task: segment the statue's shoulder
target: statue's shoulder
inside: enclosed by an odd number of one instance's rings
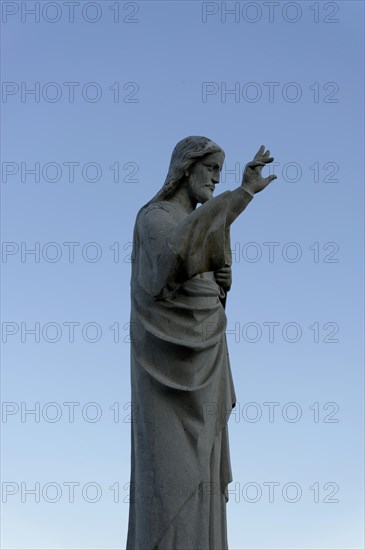
[[[136,218],[142,221],[142,218],[159,218],[157,217],[165,218],[166,214],[170,216],[175,217],[176,211],[175,207],[171,202],[165,201],[155,201],[157,202],[152,202],[142,207],[139,211]]]
[[[137,215],[136,222],[136,228],[144,233],[154,234],[157,232],[164,231],[175,226],[178,222],[177,215],[174,207],[170,202],[164,201],[157,201],[148,204],[141,208]]]
[[[168,201],[156,201],[149,203],[142,208],[141,211],[148,212],[156,210],[160,210],[168,212],[172,212],[176,209],[175,208],[172,202]]]

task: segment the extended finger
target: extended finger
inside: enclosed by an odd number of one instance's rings
[[[258,166],[262,167],[265,166],[265,162],[263,162],[258,160],[254,160],[250,162],[245,167],[254,168]]]
[[[265,154],[260,156],[256,155],[253,161],[250,162],[261,162],[263,164],[269,163],[273,161],[274,159],[274,157],[270,157]],[[248,163],[250,164],[252,163]],[[269,151],[268,152],[269,154]]]
[[[271,175],[269,176],[268,177],[264,179],[266,185],[268,185],[272,181],[278,178],[277,177],[276,175]]]
[[[262,154],[263,154],[265,150],[265,146],[263,145],[262,145],[261,146],[257,152],[254,158],[256,159],[258,157],[262,156]]]
[[[230,278],[231,274],[229,273],[215,273],[215,278],[221,280],[228,280]]]
[[[219,270],[214,272],[215,277],[221,277],[221,276],[225,277],[230,276],[231,272],[231,268],[224,267]]]

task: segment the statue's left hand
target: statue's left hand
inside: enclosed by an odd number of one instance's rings
[[[214,276],[217,284],[221,286],[225,291],[229,291],[231,287],[232,281],[231,267],[227,266],[224,267],[214,272]]]

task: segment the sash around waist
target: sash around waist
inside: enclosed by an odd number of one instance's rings
[[[139,287],[134,293],[132,288],[131,341],[142,344],[148,334],[161,341],[198,349],[204,349],[221,341],[225,333],[227,322],[225,311],[219,299],[221,289],[215,282],[208,279],[195,277],[185,283],[175,294],[174,298],[156,301]]]

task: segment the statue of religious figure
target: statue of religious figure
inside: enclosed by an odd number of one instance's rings
[[[132,426],[130,504],[127,550],[222,550],[228,548],[226,519],[227,485],[232,481],[228,440],[227,421],[236,400],[225,336],[226,323],[225,302],[231,283],[230,226],[252,200],[254,195],[264,189],[277,176],[261,177],[262,168],[273,159],[263,145],[245,168],[241,185],[233,191],[227,191],[212,197],[224,162],[224,151],[207,137],[191,136],[179,142],[173,151],[166,181],[160,190],[137,214],[134,232],[131,291],[131,383],[134,412]]]

